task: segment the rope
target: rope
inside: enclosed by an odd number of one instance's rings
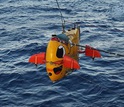
[[[98,49],[91,47],[91,49],[100,51],[106,53],[120,57],[124,57],[124,55],[122,54],[120,54],[116,53],[103,50],[99,49]],[[86,46],[76,44],[72,44],[72,45],[84,48],[86,48]]]
[[[60,12],[62,24],[63,31],[64,33],[65,25],[65,21],[63,16],[62,13],[61,9],[59,5],[58,0],[56,0],[57,5]]]

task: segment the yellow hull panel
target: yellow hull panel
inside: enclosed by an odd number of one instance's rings
[[[69,43],[64,43],[60,41],[53,40],[51,39],[48,44],[46,52],[46,69],[50,79],[54,82],[55,81],[57,81],[63,78],[70,69],[64,67],[62,63],[64,55],[66,55],[78,61],[78,50],[79,50],[77,46],[73,46]],[[80,30],[79,28],[75,28],[65,32],[65,35],[68,36],[69,40],[73,43],[75,44],[79,44],[79,40]]]

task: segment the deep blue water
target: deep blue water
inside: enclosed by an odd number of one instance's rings
[[[53,84],[48,77],[45,69],[45,65],[43,65],[36,67],[29,63],[28,62],[28,58],[33,54],[45,51],[47,43],[50,38],[52,34],[56,34],[61,33],[61,24],[60,15],[59,11],[57,7],[56,0],[0,0],[0,107],[124,107],[124,57],[115,57],[111,55],[102,53],[103,57],[100,59],[95,59],[95,61],[80,54],[80,61],[81,69],[74,72],[60,81]],[[81,38],[80,43],[84,45],[88,44],[96,48],[113,52],[124,54],[124,0],[63,0],[59,0],[59,3],[62,10],[63,15],[67,21],[72,22],[80,22],[81,30]]]

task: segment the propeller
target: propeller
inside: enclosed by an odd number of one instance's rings
[[[90,56],[90,57],[93,57],[93,54],[95,54],[97,58],[100,58],[101,57],[100,52],[104,52],[104,53],[111,54],[111,55],[114,55],[119,57],[124,57],[124,55],[123,54],[118,54],[118,53],[110,52],[105,50],[98,49],[91,47],[87,45],[85,46],[72,43],[73,46],[78,46],[78,47],[82,47],[85,48],[85,51],[83,52],[82,53],[85,53],[86,56]],[[80,53],[81,53],[81,52]]]
[[[85,55],[94,59],[95,58],[101,58],[101,55],[99,51],[95,49],[94,49],[91,47],[87,45],[86,45],[85,49],[84,53],[85,51]]]
[[[71,69],[80,69],[80,65],[79,65],[78,61],[77,61],[74,59],[66,55],[65,55],[63,59],[63,66]]]
[[[74,69],[80,69],[80,65],[79,65],[78,61],[77,61],[74,59],[66,55],[63,57],[63,60],[61,60],[53,62],[49,61],[51,62],[47,61],[46,60],[45,52],[41,53],[32,55],[29,59],[29,62],[35,64],[35,65],[40,64],[51,63],[57,65],[62,65],[67,68]]]
[[[35,65],[40,64],[45,64],[46,60],[45,62],[46,57],[45,59],[46,55],[45,57],[45,52],[41,53],[40,53],[32,55],[29,59],[30,64],[31,63],[34,63]]]

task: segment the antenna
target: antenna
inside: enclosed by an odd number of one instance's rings
[[[57,5],[60,12],[61,17],[62,25],[63,32],[65,32],[65,21],[63,16],[59,5],[58,0],[56,0]]]

